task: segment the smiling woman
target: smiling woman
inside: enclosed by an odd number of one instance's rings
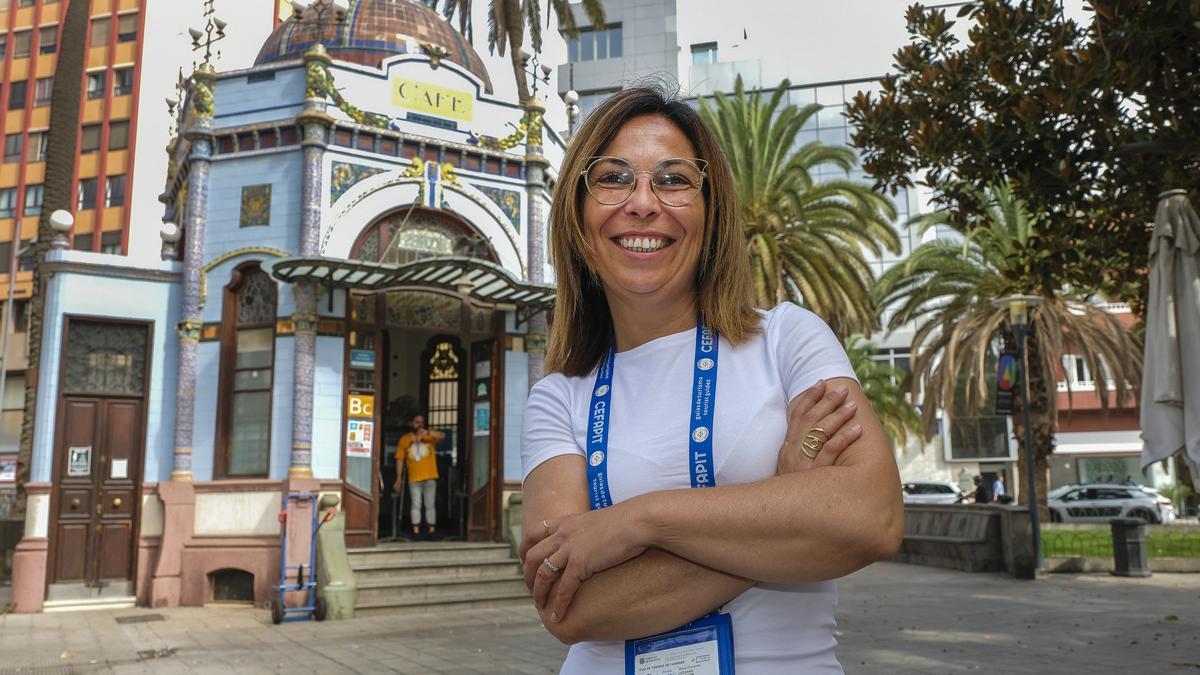
[[[748,261],[730,169],[711,132],[689,106],[646,87],[616,93],[589,116],[566,154],[551,214],[551,242],[558,284],[556,313],[547,356],[548,375],[534,386],[527,402],[522,442],[526,579],[548,630],[572,647],[562,673],[648,673],[670,660],[707,668],[704,672],[785,673],[841,670],[834,653],[835,578],[895,553],[903,529],[899,481],[889,442],[857,383],[845,353],[827,326],[815,315],[788,303],[760,312],[752,304]]]

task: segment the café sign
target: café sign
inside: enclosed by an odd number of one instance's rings
[[[473,93],[440,86],[400,77],[392,77],[391,81],[392,105],[417,112],[455,120],[468,121],[472,119],[474,99]]]

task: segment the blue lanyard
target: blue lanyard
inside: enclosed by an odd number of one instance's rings
[[[714,487],[716,483],[712,447],[719,338],[715,332],[701,324],[696,331],[694,374],[692,383],[693,401],[690,411],[689,460],[692,487]],[[592,510],[613,505],[607,479],[608,435],[611,411],[613,373],[615,369],[615,341],[599,366],[590,404],[586,449],[587,453],[589,494]]]

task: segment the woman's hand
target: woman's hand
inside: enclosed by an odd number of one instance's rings
[[[567,516],[551,521],[544,521],[531,532],[525,532],[520,549],[521,560],[525,565],[525,583],[533,595],[536,606],[541,610],[549,599],[552,603],[552,621],[561,621],[580,585],[594,574],[621,564],[641,554],[647,547],[635,541],[637,528],[629,512],[632,508],[627,502],[605,508]]]
[[[848,389],[843,384],[829,391],[825,381],[821,380],[792,400],[788,407],[788,427],[784,442],[779,452],[776,476],[816,467],[833,465],[842,451],[862,435],[862,426],[851,423],[857,407],[854,401],[846,401]]]

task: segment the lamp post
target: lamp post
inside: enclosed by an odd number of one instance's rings
[[[1034,451],[1030,443],[1031,436],[1030,413],[1030,394],[1026,345],[1026,329],[1029,323],[1028,310],[1042,303],[1042,297],[1030,295],[1013,295],[997,299],[992,302],[994,306],[1008,309],[1010,321],[1017,343],[1022,396],[1023,442],[1026,452],[1026,488],[1028,492],[1028,503],[1031,521],[1031,534],[1035,571],[1043,568],[1038,505],[1034,466]]]

